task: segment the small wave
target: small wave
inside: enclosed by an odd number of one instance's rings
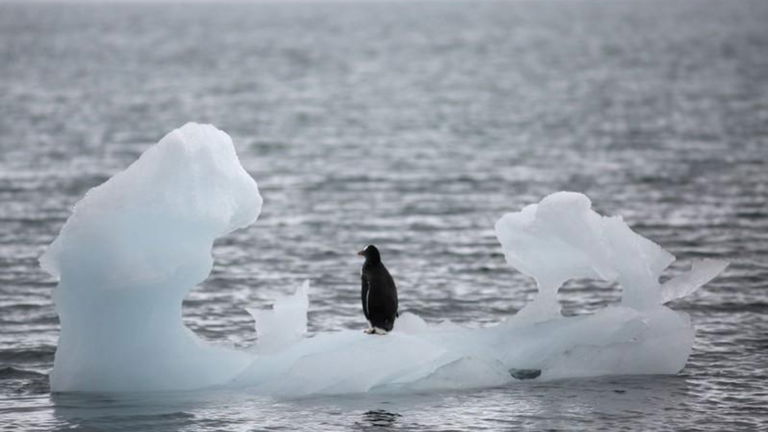
[[[0,350],[0,363],[12,364],[17,363],[30,363],[35,362],[48,363],[52,363],[56,349],[54,346],[42,346],[34,349],[25,349],[27,350],[18,349]]]
[[[732,302],[724,302],[717,304],[705,304],[691,303],[685,305],[685,310],[691,312],[695,311],[729,313],[765,313],[768,309],[768,303],[764,302],[752,302],[748,303]]]
[[[26,379],[45,378],[49,375],[42,373],[9,366],[7,367],[0,368],[0,380],[21,379]]]
[[[11,366],[0,368],[0,390],[16,394],[33,395],[49,393],[50,389],[48,375],[44,373],[24,369]]]

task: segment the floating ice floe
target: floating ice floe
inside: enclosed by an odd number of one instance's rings
[[[537,281],[538,296],[522,310],[496,326],[472,329],[450,324],[429,324],[414,314],[402,314],[389,336],[368,336],[359,331],[326,332],[307,337],[308,282],[293,295],[277,300],[272,310],[252,310],[258,337],[257,347],[247,352],[208,344],[183,325],[181,307],[184,296],[207,277],[212,267],[211,247],[216,238],[255,222],[263,204],[256,183],[240,165],[229,135],[211,126],[191,123],[168,134],[128,168],[87,193],[41,259],[42,267],[60,280],[53,296],[62,327],[51,379],[52,391],[143,391],[197,389],[209,387],[241,387],[257,393],[284,396],[370,392],[430,391],[503,385],[521,379],[547,379],[621,374],[675,374],[684,367],[693,345],[694,331],[687,314],[669,309],[664,303],[690,294],[724,270],[726,263],[714,260],[699,261],[686,273],[660,285],[659,276],[675,258],[656,244],[632,231],[620,217],[604,217],[593,211],[586,195],[559,191],[517,212],[503,215],[495,229],[509,264]],[[577,277],[619,282],[623,292],[621,303],[584,316],[562,317],[556,295],[561,284]]]

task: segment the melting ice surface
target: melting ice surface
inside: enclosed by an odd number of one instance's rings
[[[255,222],[263,204],[256,183],[240,165],[229,135],[211,126],[190,123],[168,134],[128,168],[87,193],[41,259],[43,268],[60,279],[53,298],[62,326],[51,379],[52,391],[131,391],[195,389],[209,387],[243,387],[257,393],[290,396],[368,392],[399,392],[498,386],[517,380],[519,370],[541,370],[539,379],[625,374],[675,374],[684,367],[693,343],[694,330],[686,314],[667,308],[665,302],[690,294],[722,271],[727,263],[711,260],[695,262],[690,272],[660,285],[659,275],[675,258],[656,244],[632,231],[620,217],[604,217],[593,211],[586,195],[558,192],[517,212],[504,215],[495,226],[508,263],[537,281],[538,296],[516,315],[493,327],[466,328],[451,324],[429,324],[413,314],[402,315],[388,336],[368,336],[359,331],[328,332],[306,338],[308,282],[292,295],[277,300],[272,310],[251,310],[259,339],[254,350],[241,351],[219,347],[204,342],[182,324],[181,304],[185,294],[208,276],[212,266],[211,248],[215,238]],[[571,278],[591,278],[618,282],[623,289],[622,304],[605,308],[592,315],[565,318],[560,313],[556,295],[560,286]]]

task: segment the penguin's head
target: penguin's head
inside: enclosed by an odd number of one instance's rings
[[[369,261],[374,262],[380,261],[380,254],[377,248],[373,245],[368,245],[362,250],[357,253],[358,255],[363,256]]]

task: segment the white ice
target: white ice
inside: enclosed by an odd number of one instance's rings
[[[255,222],[263,203],[254,180],[242,169],[229,136],[210,125],[187,124],[169,134],[125,170],[91,191],[78,203],[59,235],[40,260],[43,268],[60,278],[54,296],[62,327],[51,380],[53,391],[121,391],[191,389],[218,386],[241,387],[256,393],[286,396],[372,392],[432,391],[504,385],[515,381],[519,370],[541,370],[538,380],[620,374],[675,374],[684,367],[693,345],[694,329],[687,315],[664,306],[667,302],[690,294],[724,270],[726,263],[712,259],[695,263],[690,272],[659,284],[659,276],[675,258],[656,244],[632,231],[620,217],[604,217],[593,211],[587,196],[559,191],[538,203],[502,217],[495,227],[508,263],[536,281],[539,292],[532,302],[500,324],[482,328],[467,328],[449,323],[431,324],[412,314],[402,314],[390,335],[372,336],[353,330],[306,335],[309,286],[307,282],[292,295],[277,299],[272,309],[248,309],[254,318],[258,341],[252,350],[238,351],[205,343],[181,323],[181,302],[187,292],[207,277],[212,267],[211,249],[214,238]],[[609,306],[593,314],[568,318],[561,316],[556,293],[563,283],[576,277],[616,281],[623,289],[621,304]]]
[[[40,259],[43,268],[60,279],[53,296],[62,327],[51,378],[51,390],[133,390],[188,389],[218,384],[230,378],[233,370],[243,369],[251,360],[247,354],[206,344],[182,323],[181,301],[189,291],[207,277],[212,267],[211,246],[216,238],[254,222],[260,213],[262,201],[256,183],[240,165],[231,140],[227,134],[211,126],[188,124],[167,135],[125,170],[89,192],[78,203],[56,239]]]
[[[307,313],[309,305],[308,293],[310,281],[306,281],[293,295],[283,297],[276,300],[271,309],[259,309],[245,308],[253,318],[255,323],[255,330],[258,337],[257,346],[259,353],[266,353],[276,351],[300,340],[307,333]]]

